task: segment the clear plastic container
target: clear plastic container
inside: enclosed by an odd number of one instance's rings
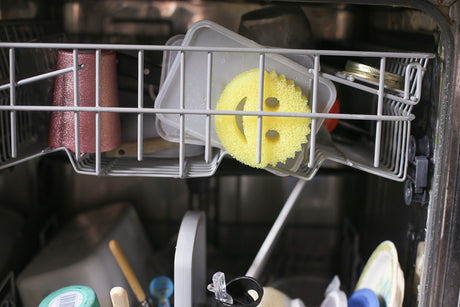
[[[222,51],[212,53],[211,83],[210,108],[214,109],[221,94],[226,85],[236,76],[245,71],[259,67],[259,53]],[[208,57],[208,51],[184,51],[184,93],[188,93],[184,96],[184,108],[205,111],[207,107]],[[184,38],[182,46],[235,48],[258,48],[263,47],[256,43],[210,21],[199,21],[191,27]],[[305,96],[310,97],[313,77],[308,68],[285,57],[277,54],[265,54],[265,71],[274,71],[279,75],[284,74],[286,78],[294,81],[296,85],[300,87]],[[181,74],[180,59],[176,55],[176,59],[170,68],[155,102],[155,108],[172,109],[180,109],[180,79]],[[185,125],[184,137],[185,143],[204,145],[206,141],[206,115],[185,115]],[[159,113],[157,117],[156,125],[159,135],[168,141],[180,142],[180,114]],[[336,90],[332,82],[319,76],[317,112],[327,113],[334,103],[336,96]],[[297,170],[306,155],[302,152],[298,152],[294,158],[290,159],[283,165],[277,165],[277,169]],[[226,150],[221,144],[214,127],[214,123],[211,119],[210,136],[210,145]],[[317,129],[322,125],[323,119],[317,119]],[[268,169],[281,175],[279,171]]]

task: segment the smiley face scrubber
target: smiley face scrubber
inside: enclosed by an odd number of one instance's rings
[[[269,165],[274,166],[279,163],[285,163],[288,158],[293,158],[298,151],[302,150],[302,144],[307,143],[307,136],[310,132],[311,119],[298,117],[277,117],[267,116],[263,117],[262,134],[262,146],[261,163],[257,163],[257,116],[215,115],[215,128],[222,145],[236,159],[252,167],[263,168]],[[269,73],[264,71],[264,80],[263,111],[311,113],[307,99],[302,93],[300,88],[291,80],[287,80],[284,75],[279,76],[273,71]],[[258,111],[259,69],[254,69],[242,73],[236,77],[226,86],[219,99],[216,106],[216,110],[235,110]]]

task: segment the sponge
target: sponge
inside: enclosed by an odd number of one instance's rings
[[[262,142],[261,162],[257,164],[257,116],[215,115],[215,128],[222,145],[234,158],[247,165],[258,168],[263,168],[270,164],[274,166],[278,163],[285,163],[288,158],[293,158],[297,152],[302,149],[302,144],[307,143],[307,136],[310,132],[311,118],[299,117],[264,116],[262,128]],[[311,113],[307,99],[302,93],[300,87],[296,86],[292,80],[287,80],[283,74],[279,76],[275,71],[270,72],[264,71],[264,82],[263,111]],[[259,102],[259,69],[253,69],[242,73],[234,78],[224,89],[216,105],[216,110],[232,110],[257,111]]]

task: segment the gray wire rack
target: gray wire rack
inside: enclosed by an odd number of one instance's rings
[[[261,155],[261,122],[264,116],[306,117],[312,118],[309,147],[302,164],[296,171],[286,171],[271,167],[272,171],[310,180],[323,162],[328,159],[390,179],[400,181],[405,179],[408,160],[408,147],[411,122],[414,118],[412,108],[420,101],[422,80],[428,61],[435,55],[426,53],[380,52],[321,50],[304,50],[273,48],[240,48],[139,45],[37,43],[0,43],[4,58],[1,66],[7,77],[7,81],[0,85],[1,137],[2,149],[0,163],[0,170],[52,152],[65,151],[77,173],[101,176],[138,176],[177,177],[181,178],[211,176],[217,169],[226,152],[211,146],[209,127],[203,144],[204,155],[189,157],[185,155],[185,117],[197,114],[207,116],[203,125],[209,126],[214,115],[250,115],[258,117],[258,159]],[[185,94],[183,81],[180,85],[181,100],[179,108],[164,109],[144,107],[143,92],[144,53],[149,51],[177,52],[179,65],[184,68],[184,54],[196,52],[206,53],[211,59],[214,54],[222,53],[259,54],[259,69],[264,72],[264,65],[267,54],[291,55],[295,53],[314,57],[314,65],[308,69],[313,76],[311,107],[312,112],[307,114],[267,112],[261,110],[252,112],[240,111],[222,111],[211,109],[208,95],[208,107],[201,109],[184,109]],[[72,66],[59,70],[50,69],[24,78],[16,78],[21,74],[16,63],[16,53],[25,50],[33,50],[40,54],[55,54],[59,48],[73,50],[74,59],[80,50],[94,50],[96,54],[96,88],[101,87],[100,64],[101,50],[108,50],[137,52],[138,58],[138,107],[100,107],[100,91],[96,96],[96,107],[80,107],[77,94],[73,106],[52,106],[47,100],[39,101],[23,100],[18,94],[18,90],[27,85],[50,79],[62,74],[74,74],[74,88],[78,88],[78,71],[83,68],[75,59]],[[78,119],[75,124],[76,153],[64,148],[49,148],[44,137],[25,140],[21,136],[21,114],[59,112],[73,112],[77,119],[80,112],[96,112],[96,153],[79,153],[78,141],[80,137]],[[372,114],[331,114],[317,112],[317,89],[319,76],[339,84],[377,96],[376,111]],[[100,115],[103,111],[137,115],[137,158],[107,158],[101,150]],[[180,118],[180,134],[177,158],[153,158],[143,154],[143,121],[145,116],[160,114],[178,114]],[[332,141],[329,134],[316,127],[316,120],[330,118],[345,120],[362,120],[375,122],[375,135],[373,141],[365,145],[366,149],[343,146]],[[380,61],[380,78],[378,84],[369,84],[340,73],[334,75],[320,72],[321,56],[373,58]],[[398,91],[384,86],[384,75],[386,71],[397,73],[405,78],[404,90]],[[208,91],[212,89],[213,71],[207,68]],[[181,81],[184,77],[184,69],[181,70]]]

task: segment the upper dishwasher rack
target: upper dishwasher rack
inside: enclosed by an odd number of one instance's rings
[[[214,115],[220,114],[262,116],[273,116],[273,112],[218,111],[210,108],[196,109],[179,108],[163,109],[144,106],[144,54],[151,51],[176,52],[179,67],[183,68],[186,53],[204,53],[208,58],[206,73],[208,92],[212,90],[213,75],[212,60],[215,54],[224,53],[257,54],[259,61],[253,65],[263,71],[266,55],[274,54],[287,55],[307,55],[313,57],[313,65],[307,69],[313,76],[311,100],[312,129],[316,131],[310,135],[309,147],[299,168],[294,171],[286,171],[282,173],[310,180],[324,161],[328,159],[400,182],[406,178],[411,120],[413,120],[412,108],[420,101],[423,77],[428,61],[435,55],[424,53],[347,51],[323,50],[305,50],[270,48],[240,48],[163,45],[64,44],[56,43],[0,43],[2,61],[0,73],[0,113],[0,170],[55,151],[65,151],[77,173],[104,176],[200,177],[213,175],[226,152],[221,149],[211,147],[209,134],[198,154],[189,155],[184,137],[186,129],[184,117],[198,115],[207,116],[203,124],[209,127]],[[76,61],[66,69],[54,70],[54,60],[59,49],[73,50],[74,56],[83,51],[94,51],[96,56],[96,78],[94,87],[101,88],[101,55],[105,49],[117,52],[135,52],[137,56],[137,102],[135,106],[105,107],[100,106],[100,91],[96,91],[96,107],[81,107],[76,98],[72,106],[53,106],[50,101],[53,77],[64,74],[74,74],[74,88],[78,81],[78,71],[86,68]],[[75,153],[66,148],[49,148],[47,141],[48,116],[51,112],[73,112],[76,118],[83,112],[94,112],[96,116],[95,153],[80,153],[77,146]],[[372,112],[367,114],[345,113],[333,114],[317,112],[317,89],[319,77],[327,79],[343,87],[370,94],[375,105]],[[137,150],[134,157],[109,157],[101,151],[100,117],[105,112],[135,116]],[[177,156],[154,156],[144,153],[145,120],[153,118],[157,114],[178,114],[180,119]],[[378,82],[370,82],[338,71],[334,74],[320,72],[321,56],[369,59],[375,59],[379,64],[380,74]],[[316,128],[316,121],[324,118],[365,121],[371,122],[373,138],[364,144],[359,142],[354,144],[336,142],[324,128]],[[399,91],[388,87],[384,84],[385,71],[403,76],[405,89]],[[187,95],[182,81],[180,85],[180,99],[186,99]],[[79,122],[75,121],[75,140],[79,139]],[[36,63],[25,69],[24,58]],[[299,114],[277,114],[277,116],[299,116]],[[184,79],[184,69],[180,69],[180,80]]]

